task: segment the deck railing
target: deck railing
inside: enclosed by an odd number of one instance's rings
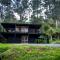
[[[42,32],[38,29],[30,29],[21,31],[23,30],[19,29],[16,29],[18,30],[11,28],[6,30],[4,29],[3,28],[2,32],[12,32],[16,33],[14,32],[19,33],[27,33],[32,34],[30,33],[34,34],[37,34]]]

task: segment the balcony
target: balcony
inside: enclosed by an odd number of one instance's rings
[[[39,34],[41,31],[39,29],[27,28],[8,28],[7,27],[6,32],[16,33],[14,32],[19,33],[23,33],[34,34]],[[4,32],[4,31],[3,30],[3,32]]]
[[[16,28],[15,31],[17,32],[24,33],[28,33],[28,28],[24,28],[26,27],[22,28],[24,27],[20,28]]]

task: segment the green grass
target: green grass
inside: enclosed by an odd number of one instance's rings
[[[23,45],[11,44],[0,44],[0,58],[3,60],[60,60],[60,48],[47,47],[35,46],[24,45],[22,44]]]

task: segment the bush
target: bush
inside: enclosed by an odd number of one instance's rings
[[[45,40],[41,39],[37,39],[33,42],[38,43],[45,43]]]
[[[60,44],[60,40],[54,40],[50,43],[56,44]]]

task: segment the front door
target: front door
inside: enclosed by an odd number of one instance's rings
[[[28,36],[22,36],[21,39],[21,43],[28,43]]]

